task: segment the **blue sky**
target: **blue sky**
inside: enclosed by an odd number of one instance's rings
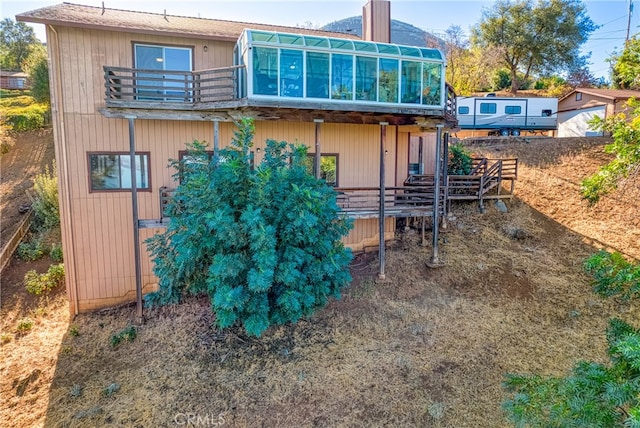
[[[303,25],[308,22],[318,26],[347,17],[361,14],[365,0],[320,1],[316,0],[263,1],[234,0],[185,0],[181,1],[149,0],[105,0],[105,6],[111,8],[143,11],[161,13],[166,9],[168,14],[251,22],[269,23],[290,26]],[[392,18],[406,22],[434,33],[443,33],[450,25],[459,25],[468,35],[470,27],[479,21],[483,8],[492,6],[493,1],[472,0],[391,0],[391,10]],[[590,69],[596,77],[604,76],[608,80],[609,66],[605,60],[616,50],[620,50],[624,44],[628,20],[629,0],[589,0],[584,2],[587,7],[588,14],[595,23],[601,26],[584,46],[583,51],[592,53]],[[19,13],[59,3],[63,0],[0,0],[1,18],[12,17]],[[640,8],[634,12],[631,21],[631,35],[640,32]],[[71,2],[95,6],[102,6],[102,0],[67,0]],[[44,40],[44,29],[42,25],[34,25],[38,37]]]

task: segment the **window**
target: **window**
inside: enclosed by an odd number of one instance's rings
[[[377,101],[377,58],[356,56],[356,100]]]
[[[348,100],[353,100],[353,55],[339,54],[332,54],[332,58],[331,71],[332,69],[331,96],[332,99]]]
[[[90,181],[90,192],[103,191],[125,191],[131,188],[131,166],[129,153],[121,152],[123,153],[88,153],[88,157]],[[136,180],[138,190],[151,191],[150,184],[149,161],[149,152],[144,153],[137,153],[135,162]]]
[[[320,178],[324,180],[329,186],[338,187],[338,154],[321,154],[320,165],[321,169],[320,174]],[[307,159],[307,168],[309,173],[315,176],[315,154],[309,152]]]
[[[392,59],[385,59],[381,58],[379,61],[379,102],[398,103],[398,60]]]
[[[272,95],[276,96],[278,93],[277,83],[278,79],[278,50],[274,48],[253,47],[253,93],[257,95]]]
[[[480,106],[480,114],[495,114],[497,111],[497,107],[496,103],[481,103]]]
[[[522,110],[521,106],[511,106],[507,105],[506,107],[505,105],[505,114],[513,114],[517,115],[521,114]]]
[[[307,52],[306,57],[306,61],[307,67],[306,71],[307,75],[307,97],[314,98],[329,98],[329,53]]]
[[[458,107],[458,114],[464,115],[469,114],[470,109],[469,108],[468,106],[462,106]]]
[[[302,97],[303,93],[303,52],[299,50],[281,49],[280,52],[280,96],[291,97]]]
[[[543,111],[542,109],[541,116],[544,117],[551,117],[552,115],[552,110],[550,109],[544,109]]]
[[[575,95],[575,100],[577,101],[581,101],[582,99],[582,93],[578,92]]]
[[[186,150],[180,150],[178,159],[180,160],[178,179],[182,183],[185,171],[197,171],[197,169],[203,167],[208,168],[210,162],[213,158],[215,152],[209,149],[204,152],[205,156],[197,157],[191,154]],[[254,153],[252,150],[249,154],[249,160],[250,168],[253,170],[255,166]],[[227,160],[221,156],[217,162],[222,163]]]
[[[441,92],[442,66],[439,64],[434,64],[422,63],[423,71],[423,79],[422,100],[422,104],[427,105],[441,105]]]
[[[179,102],[190,101],[191,79],[190,73],[169,74],[157,72],[143,73],[138,72],[136,82],[139,99],[144,99]],[[134,44],[134,50],[135,68],[143,70],[162,71],[166,70],[188,72],[192,72],[192,49],[188,48]],[[144,80],[145,76],[150,80]]]
[[[421,98],[421,65],[419,62],[409,61],[402,61],[401,64],[402,75],[401,86],[401,102],[404,103],[420,104]]]

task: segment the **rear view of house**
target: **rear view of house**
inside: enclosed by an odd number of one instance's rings
[[[0,73],[0,89],[19,90],[25,90],[29,88],[28,83],[28,76],[26,73],[19,71],[12,71],[2,70]]]
[[[455,96],[444,80],[445,58],[440,50],[390,44],[388,28],[389,2],[374,0],[364,7],[368,41],[346,35],[313,30],[146,13],[64,4],[24,13],[17,20],[46,24],[49,56],[56,157],[60,176],[61,219],[69,299],[74,313],[134,300],[138,289],[153,291],[156,281],[143,241],[163,229],[162,201],[176,185],[168,161],[179,158],[191,140],[207,141],[213,151],[231,142],[234,120],[248,116],[256,120],[256,135],[253,155],[256,163],[261,161],[266,138],[307,144],[317,173],[348,196],[350,192],[373,190],[374,205],[386,196],[384,188],[402,186],[409,172],[434,173],[433,150],[441,135],[433,132],[455,126]],[[381,216],[379,211],[350,211],[357,223],[344,243],[358,250],[394,234],[396,216],[416,215],[416,208],[410,212],[398,209]],[[320,169],[322,159],[334,169],[329,173]],[[421,215],[428,215],[432,207],[424,207]]]

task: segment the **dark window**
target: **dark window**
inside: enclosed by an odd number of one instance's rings
[[[103,191],[125,191],[131,188],[131,165],[129,153],[123,152],[121,153],[88,153],[89,174],[90,192]],[[135,166],[137,189],[150,191],[149,153],[137,153],[135,157]]]
[[[552,116],[552,110],[548,109],[543,109],[542,112],[541,116],[544,117],[548,117]]]
[[[575,100],[577,101],[581,101],[582,99],[582,93],[579,92],[575,94]]]
[[[496,103],[481,103],[480,106],[480,114],[495,114],[497,111],[497,107]]]
[[[280,96],[287,97],[303,97],[303,52],[299,50],[281,49],[280,52]]]
[[[522,110],[521,106],[505,106],[505,114],[521,114]]]
[[[458,114],[464,115],[469,114],[470,109],[469,108],[468,106],[462,106],[458,107]]]
[[[253,47],[253,93],[257,95],[272,95],[276,96],[278,93],[278,50],[273,48],[259,47]]]
[[[338,154],[321,154],[320,165],[321,170],[320,173],[320,178],[326,181],[327,184],[334,187],[338,187]],[[315,176],[315,154],[309,152],[307,159],[307,167],[309,173]]]
[[[136,82],[139,99],[144,99],[162,101],[184,102],[190,100],[191,78],[189,73],[168,74],[165,70],[188,72],[192,71],[192,49],[189,48],[134,44],[135,68],[143,70],[154,70],[147,73],[138,72]],[[144,80],[145,76],[150,80]]]
[[[329,53],[311,52],[307,52],[306,57],[306,61],[307,67],[306,71],[307,77],[307,97],[314,98],[329,98]]]

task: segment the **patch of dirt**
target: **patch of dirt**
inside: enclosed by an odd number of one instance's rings
[[[33,187],[33,181],[36,175],[44,171],[47,165],[50,169],[54,158],[53,133],[51,128],[19,133],[2,134],[3,142],[8,147],[8,151],[0,156],[0,248],[3,248],[6,243],[17,229],[20,222],[25,214],[19,211],[20,206],[31,203],[26,191]]]
[[[341,297],[309,319],[296,324],[270,328],[261,339],[251,338],[236,330],[218,331],[206,299],[189,298],[183,304],[146,311],[147,323],[137,328],[137,339],[112,347],[109,338],[131,324],[136,311],[130,306],[79,316],[71,322],[62,295],[27,311],[38,321],[29,333],[17,335],[15,321],[2,323],[3,333],[10,332],[16,337],[0,347],[0,420],[10,420],[13,426],[156,426],[195,425],[311,427],[316,426],[361,426],[508,427],[499,403],[507,397],[501,386],[505,373],[566,374],[577,360],[607,361],[605,331],[609,317],[616,316],[640,326],[640,314],[625,303],[600,299],[591,292],[590,278],[582,271],[584,259],[600,247],[620,249],[631,258],[640,259],[640,247],[634,215],[640,207],[638,200],[627,188],[596,207],[589,207],[578,194],[580,180],[610,158],[601,151],[607,140],[581,139],[551,140],[535,139],[488,146],[473,146],[474,151],[494,156],[518,156],[522,162],[514,200],[506,202],[508,213],[501,213],[488,202],[485,214],[478,213],[477,203],[456,203],[440,242],[440,255],[446,266],[435,270],[425,267],[431,253],[429,232],[424,247],[415,228],[401,234],[387,250],[387,282],[376,283],[378,254],[374,252],[357,255],[351,267],[354,280]],[[20,312],[19,295],[2,303],[2,315]]]

